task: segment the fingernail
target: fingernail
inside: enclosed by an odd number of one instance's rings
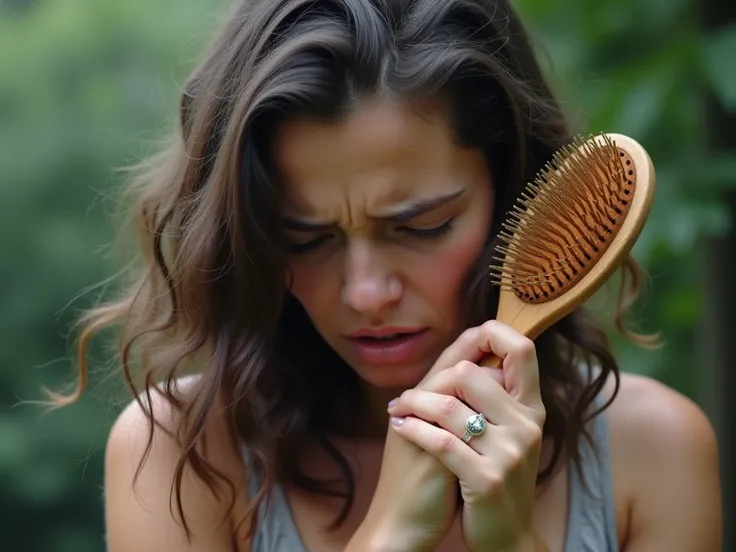
[[[388,408],[393,408],[391,407],[395,406],[398,401],[398,398],[393,398],[388,404]]]
[[[392,417],[391,420],[391,424],[397,427],[399,427],[404,424],[405,418],[401,417],[400,417]]]

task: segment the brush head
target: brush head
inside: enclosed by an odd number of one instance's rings
[[[512,209],[503,225],[496,250],[500,255],[493,258],[501,263],[490,268],[493,283],[513,292],[524,303],[543,303],[560,297],[584,278],[604,255],[621,231],[637,190],[637,165],[631,151],[619,146],[609,134],[586,138],[577,137],[572,144],[559,151],[528,186]],[[621,138],[643,151],[632,139]]]

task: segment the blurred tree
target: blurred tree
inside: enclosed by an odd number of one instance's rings
[[[99,386],[79,405],[40,418],[37,406],[17,405],[19,399],[39,399],[41,386],[55,387],[71,378],[72,371],[58,368],[72,364],[73,349],[66,335],[77,310],[92,305],[98,293],[87,293],[69,304],[85,287],[109,275],[113,269],[107,245],[113,237],[107,216],[112,209],[109,197],[118,181],[113,169],[144,155],[151,141],[173,125],[178,89],[193,56],[199,51],[220,10],[221,0],[182,3],[175,0],[126,0],[122,1],[66,0],[62,2],[3,2],[0,6],[0,200],[3,260],[0,277],[3,286],[0,325],[4,346],[0,350],[0,526],[4,550],[78,552],[104,551],[101,494],[103,445],[108,427],[118,410],[110,400],[118,386]],[[106,366],[105,358],[98,352],[97,372]]]
[[[543,49],[541,57],[549,60],[548,69],[572,118],[578,120],[581,132],[620,132],[634,137],[648,149],[656,167],[657,189],[652,215],[633,252],[650,273],[649,292],[636,315],[645,331],[662,330],[666,347],[656,353],[643,353],[614,336],[623,368],[628,371],[649,373],[693,397],[697,394],[699,374],[694,368],[695,321],[702,315],[702,293],[698,287],[700,268],[696,262],[687,262],[701,237],[723,235],[730,226],[729,211],[720,199],[720,190],[736,183],[736,157],[731,153],[706,151],[703,144],[704,123],[703,94],[710,89],[733,104],[734,74],[728,40],[702,36],[698,23],[698,3],[685,0],[614,1],[590,2],[583,0],[526,0],[518,3]],[[736,36],[731,30],[723,36]]]
[[[69,380],[72,350],[66,334],[77,309],[85,308],[107,291],[76,294],[114,272],[107,245],[112,236],[108,218],[111,195],[120,181],[112,169],[145,155],[151,141],[174,126],[179,85],[214,25],[224,0],[182,3],[176,0],[68,0],[62,2],[0,0],[0,229],[2,237],[0,332],[6,345],[0,351],[0,529],[5,549],[27,551],[89,552],[104,550],[101,494],[103,442],[117,408],[118,373],[97,350],[92,393],[78,405],[40,418],[38,408],[17,404],[19,399],[39,398],[39,389]],[[736,32],[731,25],[703,32],[698,23],[698,3],[693,0],[516,0],[540,47],[540,57],[580,132],[623,132],[644,143],[656,164],[658,183],[654,212],[634,251],[651,274],[649,296],[635,314],[644,330],[662,330],[667,347],[656,353],[641,352],[616,338],[615,342],[624,370],[650,373],[692,397],[698,397],[702,363],[697,355],[696,323],[714,307],[705,308],[700,281],[704,266],[723,278],[725,269],[695,254],[702,239],[722,239],[733,226],[722,193],[736,188],[736,157],[732,149],[716,148],[705,142],[704,97],[709,92],[730,117],[736,105]],[[599,314],[607,323],[611,318],[604,301]],[[732,245],[714,242],[719,253]]]
[[[736,479],[731,468],[736,460],[736,442],[734,438],[733,421],[736,417],[736,408],[728,393],[736,385],[733,369],[736,364],[736,270],[736,225],[731,225],[729,231],[719,236],[705,236],[702,258],[705,287],[704,315],[700,327],[702,331],[700,347],[696,351],[701,359],[705,378],[699,395],[708,413],[714,422],[720,445],[721,469],[725,521],[736,519]],[[736,50],[736,3],[713,0],[701,0],[701,20],[706,38],[707,64],[714,85],[705,95],[705,149],[713,156],[733,156],[736,151]],[[736,180],[731,180],[730,187],[723,189],[719,195],[732,220],[736,220]],[[723,550],[736,550],[736,530],[731,523],[725,523]]]

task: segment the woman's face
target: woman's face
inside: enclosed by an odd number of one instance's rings
[[[443,350],[460,334],[460,304],[464,279],[481,252],[492,220],[492,186],[483,152],[457,147],[448,120],[436,109],[429,118],[401,105],[384,100],[358,106],[347,118],[335,124],[308,118],[293,120],[281,128],[276,144],[276,160],[287,187],[284,216],[291,253],[289,265],[293,277],[292,290],[325,340],[368,384],[387,388],[416,386]]]

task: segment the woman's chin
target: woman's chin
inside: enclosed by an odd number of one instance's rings
[[[419,384],[427,373],[429,369],[425,364],[411,366],[392,367],[388,366],[361,366],[354,368],[363,381],[370,386],[381,389],[405,389],[412,388]]]

